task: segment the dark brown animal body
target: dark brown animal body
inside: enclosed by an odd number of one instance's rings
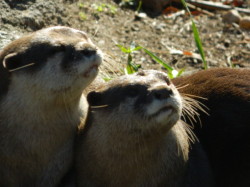
[[[158,71],[149,70],[140,72],[134,75],[124,76],[101,85],[94,92],[90,92],[87,97],[90,105],[90,109],[86,126],[79,138],[77,142],[76,161],[75,166],[78,186],[96,187],[97,186],[107,186],[111,187],[118,186],[122,187],[133,186],[155,187],[159,186],[170,187],[203,187],[212,186],[208,171],[209,167],[207,163],[206,157],[199,145],[193,144],[191,150],[193,158],[188,157],[191,156],[189,144],[190,132],[185,124],[180,119],[183,110],[188,110],[191,112],[193,109],[187,106],[184,97],[180,97],[178,91],[169,80],[166,74]]]
[[[0,54],[0,166],[0,186],[56,186],[64,175],[68,170],[72,162],[73,156],[73,145],[78,126],[86,116],[88,106],[82,93],[85,87],[87,87],[97,74],[97,69],[101,62],[102,57],[100,52],[87,36],[84,32],[71,28],[58,26],[44,29],[30,34],[12,42],[3,49]]]
[[[179,92],[182,94],[189,94],[207,98],[207,100],[201,99],[199,101],[205,104],[209,109],[209,116],[201,112],[200,120],[202,124],[200,124],[198,120],[194,127],[194,131],[201,143],[208,157],[214,175],[216,186],[221,187],[243,187],[250,186],[250,105],[250,69],[239,69],[217,68],[196,73],[192,75],[173,79],[173,83],[178,87],[180,87]]]

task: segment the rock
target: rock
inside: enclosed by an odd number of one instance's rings
[[[138,20],[143,19],[147,17],[147,14],[142,12],[138,13],[137,11],[135,14],[135,18]]]
[[[171,0],[142,0],[142,6],[146,11],[150,11],[148,12],[153,15],[157,15],[161,14],[162,10],[166,7],[165,6],[171,2]],[[138,3],[141,0],[137,0]]]
[[[241,18],[241,17],[237,10],[232,10],[228,11],[225,15],[224,13],[223,20],[223,21],[230,24],[235,23],[239,23]]]
[[[250,17],[243,17],[240,21],[239,26],[241,27],[239,28],[250,30]]]

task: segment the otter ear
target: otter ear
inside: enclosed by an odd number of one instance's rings
[[[90,92],[87,96],[87,100],[90,106],[96,106],[101,105],[102,101],[102,94],[99,92],[91,91],[93,92]]]
[[[4,68],[5,68],[10,71],[11,70],[15,69],[21,66],[21,59],[19,59],[19,57],[17,53],[11,53],[7,55],[6,55],[3,60],[3,64]]]

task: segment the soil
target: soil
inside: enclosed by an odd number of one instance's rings
[[[129,47],[133,43],[140,45],[153,52],[167,63],[176,69],[184,69],[186,74],[187,73],[203,69],[203,64],[199,56],[189,56],[193,53],[198,53],[193,36],[191,21],[189,15],[185,13],[174,18],[170,15],[164,14],[153,18],[146,15],[137,13],[133,6],[122,6],[111,0],[86,0],[82,1],[68,0],[2,0],[0,3],[0,50],[11,41],[25,34],[45,27],[57,25],[65,25],[85,31],[92,39],[104,52],[106,61],[112,61],[116,63],[118,68],[124,67],[127,61],[127,54],[123,53],[115,44],[119,44],[125,47]],[[250,68],[250,31],[240,29],[237,24],[228,24],[223,22],[222,17],[225,12],[211,12],[211,14],[202,13],[195,11],[194,20],[199,31],[205,54],[209,67],[229,67]],[[136,64],[140,64],[145,69],[153,68],[156,69],[164,69],[158,64],[142,51],[137,51],[132,54],[133,60]],[[179,7],[180,11],[185,9]]]

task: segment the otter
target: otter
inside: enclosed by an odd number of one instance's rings
[[[221,187],[235,186],[240,187],[250,186],[250,166],[249,162],[250,154],[250,76],[250,69],[224,68],[212,68],[214,69],[204,70],[188,76],[179,77],[172,80],[176,87],[180,87],[179,92],[183,95],[194,95],[206,98],[206,100],[197,98],[198,100],[209,108],[209,116],[200,112],[200,121],[194,122],[194,132],[198,138],[209,160],[215,180],[216,186]]]
[[[101,85],[87,95],[87,99],[90,107],[86,123],[85,129],[80,132],[76,145],[75,164],[76,182],[78,186],[88,186],[92,187],[99,186],[127,186],[163,186],[167,187],[192,186],[212,186],[212,180],[209,165],[206,156],[199,145],[195,146],[195,140],[190,129],[180,118],[184,110],[188,113],[195,114],[195,110],[192,106],[198,106],[198,103],[191,99],[186,99],[180,95],[177,89],[171,82],[165,73],[153,70],[145,70],[133,75],[125,75]],[[195,159],[189,158],[190,154]],[[192,140],[194,145],[190,146]],[[196,148],[201,149],[196,152]]]
[[[43,29],[19,38],[3,48],[0,54],[0,149],[0,186],[54,186],[58,185],[61,179],[68,170],[71,165],[73,157],[73,145],[78,125],[84,122],[86,116],[88,105],[85,97],[82,93],[85,87],[89,85],[97,75],[98,68],[102,61],[102,53],[92,42],[85,32],[68,27],[58,26]]]

